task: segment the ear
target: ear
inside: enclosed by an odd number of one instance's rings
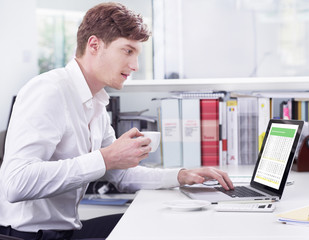
[[[96,54],[98,51],[100,47],[100,42],[103,42],[101,41],[100,40],[100,39],[94,35],[93,35],[91,36],[90,36],[87,43],[87,47],[89,50],[91,54]]]

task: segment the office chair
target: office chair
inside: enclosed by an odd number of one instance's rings
[[[22,238],[14,237],[1,234],[0,235],[0,240],[23,240]],[[16,97],[17,96],[13,96],[11,105],[11,109],[10,110],[8,122],[7,126],[8,126],[10,119],[14,103],[15,103]],[[5,141],[6,135],[6,131],[4,135],[3,146],[3,153],[1,154],[4,154]],[[0,161],[0,168],[2,163],[3,158],[1,156]]]
[[[11,105],[10,109],[9,116],[6,129],[5,130],[3,138],[3,147],[1,155],[2,155],[2,159],[0,159],[0,167],[3,159],[3,158],[5,147],[5,145],[6,135],[9,124],[12,112],[14,104],[16,100],[16,96],[13,96],[12,99]]]
[[[0,234],[0,240],[24,240],[21,238],[9,236],[4,235]]]

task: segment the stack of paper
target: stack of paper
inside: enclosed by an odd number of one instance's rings
[[[300,208],[286,212],[282,213],[278,215],[278,221],[284,223],[289,224],[293,224],[300,225],[309,226],[309,206],[305,206],[307,207]]]

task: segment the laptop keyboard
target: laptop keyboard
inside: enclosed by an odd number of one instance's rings
[[[255,191],[244,186],[235,186],[233,190],[226,190],[222,187],[216,187],[214,188],[228,195],[233,198],[236,197],[253,197],[266,196],[262,194]]]

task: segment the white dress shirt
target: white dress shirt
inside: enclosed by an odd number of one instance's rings
[[[109,101],[109,95],[103,89],[93,97],[76,60],[72,60],[65,68],[57,69],[40,75],[31,80],[19,91],[12,114],[7,136],[5,154],[3,164],[0,170],[0,225],[5,226],[11,225],[14,229],[22,231],[36,232],[41,229],[64,230],[78,229],[82,228],[78,213],[78,205],[84,194],[89,182],[94,181],[102,177],[111,182],[121,191],[131,192],[141,189],[152,189],[178,186],[177,176],[179,169],[152,169],[139,166],[125,170],[114,170],[106,171],[104,160],[98,148],[109,146],[115,139],[114,131],[110,125],[110,121],[106,108]]]

